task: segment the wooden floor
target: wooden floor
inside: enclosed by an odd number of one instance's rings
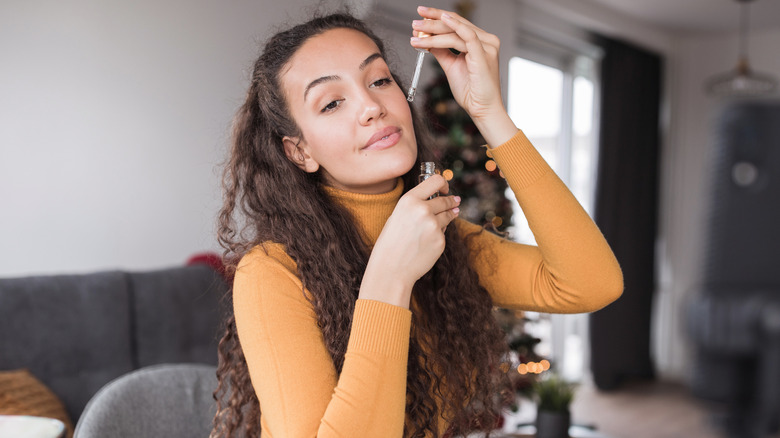
[[[709,438],[721,436],[711,423],[707,408],[703,403],[691,397],[683,386],[671,383],[654,382],[652,383],[637,383],[628,385],[616,392],[601,392],[591,385],[584,385],[580,387],[572,407],[572,414],[574,422],[592,423],[604,434],[614,438],[638,438],[642,437],[665,438]]]
[[[682,385],[671,383],[654,382],[629,384],[613,392],[600,392],[590,383],[582,384],[578,389],[572,407],[572,422],[576,424],[594,426],[600,435],[610,438],[725,438],[711,423],[710,406],[692,397]],[[521,410],[506,422],[504,432],[510,432],[514,423],[533,422],[535,414],[532,402],[526,402],[521,405]],[[780,438],[779,434],[772,438]]]

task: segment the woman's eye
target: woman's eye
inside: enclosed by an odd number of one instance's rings
[[[391,83],[392,83],[392,79],[388,77],[384,78],[383,78],[376,81],[371,84],[372,87],[379,87],[387,85]]]
[[[340,104],[342,102],[338,100],[336,100],[329,103],[324,107],[322,108],[321,112],[327,112],[335,110]]]

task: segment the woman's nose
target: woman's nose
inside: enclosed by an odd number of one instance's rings
[[[385,109],[380,99],[369,91],[364,91],[362,96],[361,107],[360,123],[365,125],[376,119],[381,118],[385,113]]]

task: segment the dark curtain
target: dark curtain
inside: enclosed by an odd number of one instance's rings
[[[607,307],[590,315],[591,367],[595,383],[601,389],[613,389],[626,379],[651,379],[655,375],[650,352],[651,311],[654,286],[655,256],[654,252],[657,224],[659,148],[659,120],[661,89],[662,60],[658,55],[614,39],[597,37],[604,51],[601,68],[601,110],[599,168],[596,193],[595,220],[611,246],[623,270],[625,290],[622,297]]]

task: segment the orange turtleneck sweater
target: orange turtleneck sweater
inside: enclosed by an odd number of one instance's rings
[[[314,310],[303,294],[295,263],[280,244],[268,243],[251,251],[241,260],[236,273],[233,292],[234,308],[238,334],[260,404],[263,437],[402,437],[405,417],[406,371],[412,312],[407,309],[372,300],[357,299],[342,373],[338,377],[322,337]],[[484,231],[471,241],[477,256],[470,261],[496,305],[507,308],[555,313],[574,313],[595,311],[615,300],[623,292],[622,273],[612,252],[599,230],[569,191],[522,133],[490,151],[522,206],[539,247],[515,243]],[[399,183],[393,191],[378,195],[362,195],[328,188],[329,195],[349,209],[358,220],[365,239],[373,245],[402,194],[403,186]],[[455,219],[459,232],[479,230],[479,226]],[[440,421],[441,431],[447,427]]]

